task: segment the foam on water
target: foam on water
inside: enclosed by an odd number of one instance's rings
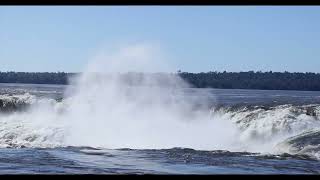
[[[24,147],[87,146],[109,148],[156,149],[179,147],[208,150],[248,151],[252,152],[275,153],[287,152],[286,150],[279,148],[278,144],[293,136],[298,135],[306,131],[319,129],[320,125],[319,117],[307,116],[303,108],[290,105],[277,106],[270,109],[259,108],[230,110],[223,108],[218,110],[214,108],[211,112],[206,108],[209,102],[202,98],[187,98],[177,95],[177,91],[190,86],[175,74],[164,75],[137,73],[139,72],[154,71],[160,66],[158,60],[155,64],[153,57],[157,56],[150,47],[143,45],[135,45],[108,54],[104,54],[91,61],[81,75],[75,79],[72,88],[66,91],[67,96],[60,102],[53,99],[35,97],[29,94],[25,94],[15,98],[29,104],[30,108],[8,114],[0,114],[0,147]],[[130,79],[124,78],[123,74],[129,71],[136,72]],[[319,115],[319,105],[314,105],[315,112]],[[12,98],[8,95],[2,95],[0,99]],[[212,96],[205,92],[198,97]]]

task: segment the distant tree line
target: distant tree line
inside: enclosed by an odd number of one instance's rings
[[[288,72],[262,72],[260,71],[256,72],[252,71],[244,72],[211,72],[191,73],[178,71],[177,74],[194,87],[199,88],[210,88],[233,89],[254,89],[277,90],[299,90],[320,91],[320,73],[300,73],[296,72],[292,73]],[[69,84],[69,79],[78,73],[52,72],[0,72],[0,83],[21,83],[44,84]],[[132,73],[128,73],[127,76],[132,76]]]
[[[256,72],[252,71],[246,72],[218,72],[196,73],[180,72],[179,70],[178,74],[184,79],[195,87],[202,88],[211,88],[234,89],[251,89],[274,90],[299,90],[320,91],[320,73],[300,73],[296,72],[292,73],[288,72],[262,72],[260,71]]]
[[[74,73],[54,72],[0,72],[0,83],[19,83],[38,84],[68,84],[68,80],[73,74]]]

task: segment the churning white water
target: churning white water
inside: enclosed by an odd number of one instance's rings
[[[66,139],[67,144],[97,146],[112,148],[161,148],[186,147],[200,149],[223,149],[227,148],[234,138],[236,132],[233,123],[226,121],[222,122],[211,118],[208,109],[197,108],[197,100],[193,101],[179,97],[175,92],[183,88],[187,88],[188,84],[179,77],[173,74],[165,76],[150,75],[140,74],[135,76],[131,76],[130,82],[135,82],[134,85],[129,85],[127,80],[121,76],[121,73],[128,71],[133,72],[140,72],[155,71],[158,66],[165,67],[152,57],[159,57],[155,51],[148,46],[140,45],[120,49],[120,51],[105,55],[97,58],[89,64],[87,69],[78,80],[76,83],[76,91],[72,98],[71,105],[69,111],[65,116],[68,121],[72,122],[69,130],[70,134]],[[106,73],[112,73],[105,77],[97,76],[97,73],[101,74]],[[205,104],[204,99],[201,99],[201,104]]]
[[[149,73],[156,72],[162,68],[166,69],[169,65],[162,60],[159,52],[149,46],[143,45],[134,45],[115,51],[101,54],[88,63],[86,68],[81,75],[73,80],[73,84],[66,92],[66,97],[60,102],[50,99],[35,97],[29,94],[17,96],[4,95],[3,106],[21,101],[32,105],[25,111],[0,114],[0,147],[23,147],[90,146],[94,147],[115,148],[154,149],[180,147],[204,150],[222,150],[260,152],[280,152],[284,149],[276,148],[278,143],[294,135],[311,130],[319,129],[320,125],[318,118],[308,116],[302,113],[297,113],[295,107],[289,105],[285,106],[280,106],[267,110],[257,108],[252,110],[242,109],[233,111],[221,110],[210,111],[207,107],[210,103],[206,97],[213,95],[205,92],[200,93],[194,98],[181,95],[181,90],[189,88],[188,84],[175,74]]]
[[[178,96],[176,92],[183,88],[187,88],[188,84],[179,77],[173,74],[165,76],[138,74],[129,80],[136,83],[130,85],[127,80],[123,78],[122,73],[131,72],[144,72],[153,71],[168,65],[159,60],[159,53],[149,46],[141,45],[134,45],[109,53],[103,53],[88,63],[87,67],[81,75],[75,79],[72,89],[66,91],[68,95],[63,102],[55,103],[53,109],[49,104],[39,102],[35,104],[26,112],[18,112],[1,117],[2,129],[0,136],[2,146],[54,146],[59,145],[90,146],[110,148],[161,148],[184,147],[199,149],[225,149],[229,147],[237,130],[231,122],[215,120],[210,117],[209,109],[202,109],[201,106],[205,106],[206,102],[203,98],[199,104],[197,99],[190,100]]]

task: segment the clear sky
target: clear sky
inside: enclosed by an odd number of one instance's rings
[[[0,71],[58,71],[77,72],[81,70],[89,59],[94,56],[98,49],[106,45],[112,46],[113,43],[140,42],[154,42],[160,44],[163,50],[170,55],[174,69],[191,72],[224,71],[246,71],[250,70],[279,71],[320,72],[320,7],[294,6],[295,7],[271,6],[258,7],[252,6],[186,6],[174,7],[152,6],[124,6],[120,7],[104,6],[54,6],[50,7],[40,6],[1,6],[0,11]]]

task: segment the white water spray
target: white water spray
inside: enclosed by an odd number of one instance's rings
[[[66,92],[67,96],[60,102],[50,99],[37,98],[29,94],[18,96],[1,96],[2,101],[11,104],[23,102],[31,104],[31,108],[26,111],[7,114],[0,114],[0,147],[24,147],[89,146],[107,148],[117,148],[152,149],[180,147],[202,150],[221,150],[259,152],[268,152],[275,153],[275,146],[287,138],[309,130],[319,129],[320,125],[318,119],[301,113],[297,114],[294,106],[280,106],[270,110],[258,109],[252,110],[246,109],[242,110],[214,112],[210,114],[208,107],[213,102],[208,102],[208,96],[213,96],[207,91],[197,91],[195,96],[184,92],[191,90],[188,84],[175,74],[149,73],[162,71],[167,68],[169,63],[165,63],[165,59],[161,59],[161,53],[147,45],[134,45],[113,52],[102,53],[91,61],[81,75],[75,79],[72,86]]]
[[[82,75],[76,85],[77,90],[72,98],[69,114],[65,115],[70,122],[71,120],[70,133],[67,139],[67,144],[96,146],[111,148],[164,148],[183,147],[199,149],[226,149],[229,144],[233,140],[236,128],[228,121],[223,122],[214,120],[210,118],[208,109],[197,108],[197,102],[206,103],[204,99],[192,100],[192,101],[185,97],[179,97],[178,91],[188,87],[188,84],[179,77],[173,74],[165,76],[155,76],[140,74],[130,79],[136,83],[131,86],[122,78],[120,72],[130,71],[141,72],[153,71],[160,66],[165,67],[153,57],[160,57],[148,46],[140,45],[125,48],[107,55],[101,56],[89,64],[87,69]],[[113,72],[108,78],[98,78],[95,73],[106,73]]]

